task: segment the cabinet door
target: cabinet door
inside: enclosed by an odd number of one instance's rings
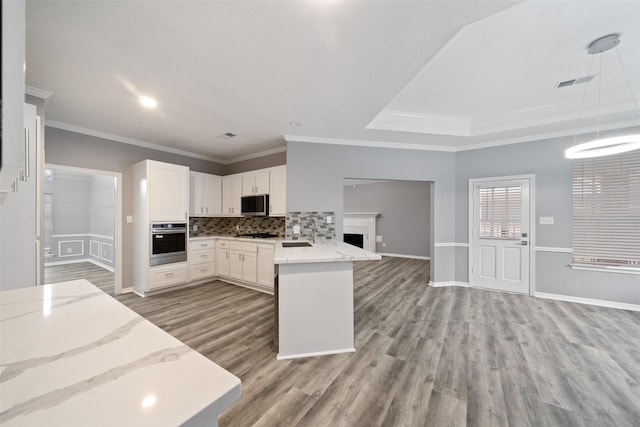
[[[257,265],[257,282],[259,285],[266,286],[272,289],[273,288],[274,270],[274,245],[266,245],[258,244]]]
[[[243,252],[242,275],[242,280],[245,282],[255,284],[257,283],[257,260],[255,252]]]
[[[150,221],[183,221],[187,219],[188,207],[189,181],[189,171],[187,167],[159,162],[152,161],[148,161],[147,166],[147,187],[149,206],[149,217]]]
[[[270,208],[270,215],[277,216],[279,215],[284,216],[286,213],[286,166],[274,168],[270,171],[270,194],[269,198]]]
[[[229,255],[230,262],[229,263],[229,277],[240,280],[242,280],[242,273],[243,275],[242,266],[242,255],[243,255],[242,251],[230,250]]]
[[[255,174],[252,172],[242,174],[242,195],[244,196],[248,195],[257,194],[255,191]]]
[[[194,172],[189,172],[189,212],[190,216],[200,216],[204,214],[203,197],[202,199],[203,191],[204,178],[203,174],[198,173]]]
[[[270,174],[269,170],[260,170],[255,172],[255,176],[254,180],[255,184],[255,194],[269,194],[270,190]]]
[[[240,207],[242,192],[242,175],[231,175],[222,178],[222,214],[225,216],[240,216],[241,212]]]
[[[220,215],[222,212],[222,189],[221,178],[215,175],[205,174],[203,177],[203,182],[202,203],[205,216],[206,215]]]
[[[230,274],[229,267],[230,267],[229,250],[227,249],[216,249],[216,253],[215,260],[216,265],[217,275],[225,277],[229,277],[229,272]]]

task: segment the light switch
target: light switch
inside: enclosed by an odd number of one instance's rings
[[[327,216],[326,218],[326,222],[327,224],[331,224],[332,222],[332,216]]]
[[[296,234],[300,234],[300,225],[294,225],[293,228],[293,233]]]
[[[132,223],[133,221],[133,217],[129,215],[127,216],[126,217],[126,223]]]
[[[539,224],[544,225],[553,225],[554,223],[554,217],[539,217]]]
[[[378,235],[375,237],[375,241],[379,243],[383,242],[383,236],[379,235]]]

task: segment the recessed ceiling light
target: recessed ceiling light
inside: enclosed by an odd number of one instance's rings
[[[291,127],[300,127],[301,125],[301,123],[296,121],[293,121],[289,122],[289,124]]]
[[[140,95],[139,100],[142,105],[147,108],[153,108],[157,107],[157,101],[154,99],[150,97],[145,96],[141,96]]]

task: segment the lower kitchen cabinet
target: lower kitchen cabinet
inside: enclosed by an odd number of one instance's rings
[[[214,277],[216,273],[215,268],[215,239],[208,239],[204,240],[190,241],[189,249],[190,271],[190,280],[193,281]]]
[[[257,284],[257,260],[256,256],[257,250],[257,244],[238,241],[232,241],[230,244],[230,249],[229,253],[230,259],[230,271],[229,276],[234,279],[253,284]]]
[[[218,276],[225,277],[230,277],[230,257],[229,246],[230,242],[226,240],[218,240],[216,243],[216,271]]]
[[[149,280],[148,285],[148,290],[153,290],[165,287],[187,283],[187,263],[174,263],[166,266],[150,267],[148,276]]]
[[[274,245],[270,244],[257,244],[257,284],[263,286],[267,287],[271,290],[273,290],[274,284]]]

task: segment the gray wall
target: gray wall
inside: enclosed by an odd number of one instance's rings
[[[224,175],[228,175],[260,169],[284,165],[286,164],[286,152],[281,152],[253,159],[232,163],[225,166]]]
[[[572,248],[572,162],[564,157],[564,150],[573,144],[573,137],[565,137],[462,152],[456,154],[456,242],[468,242],[468,183],[470,178],[491,177],[527,174],[535,174],[535,197],[536,215],[532,222],[535,229],[537,247]],[[572,270],[569,266],[572,254],[537,250],[536,255],[536,292],[548,293],[640,305],[640,276],[618,273]],[[456,281],[468,282],[468,261],[466,256],[456,257]],[[554,225],[538,225],[540,216],[554,216]],[[621,132],[609,132],[613,135]]]
[[[429,235],[430,195],[430,182],[410,181],[388,181],[384,182],[344,185],[344,213],[369,213],[376,212],[381,214],[376,218],[376,234],[383,236],[383,243],[376,243],[376,252],[411,256],[430,257]]]
[[[426,181],[433,181],[434,231],[433,238],[436,243],[449,243],[455,241],[455,191],[455,153],[407,150],[293,142],[288,142],[287,155],[287,211],[332,211],[336,213],[336,232],[338,240],[342,240],[343,200],[343,178],[351,178]],[[454,281],[455,270],[455,246],[436,246],[431,254],[432,262],[431,280],[438,282]]]
[[[89,204],[90,208],[89,217],[89,230],[91,234],[94,234],[113,237],[115,234],[115,199],[116,195],[115,188],[115,178],[111,176],[99,175],[92,175],[90,178],[90,187]]]
[[[122,220],[123,282],[123,288],[132,287],[133,261],[133,225],[125,221],[127,215],[133,215],[133,200],[131,166],[140,161],[148,159],[183,165],[187,166],[194,171],[223,175],[226,166],[207,161],[131,145],[54,128],[46,127],[45,158],[47,163],[98,170],[122,173],[122,187],[123,193]]]

